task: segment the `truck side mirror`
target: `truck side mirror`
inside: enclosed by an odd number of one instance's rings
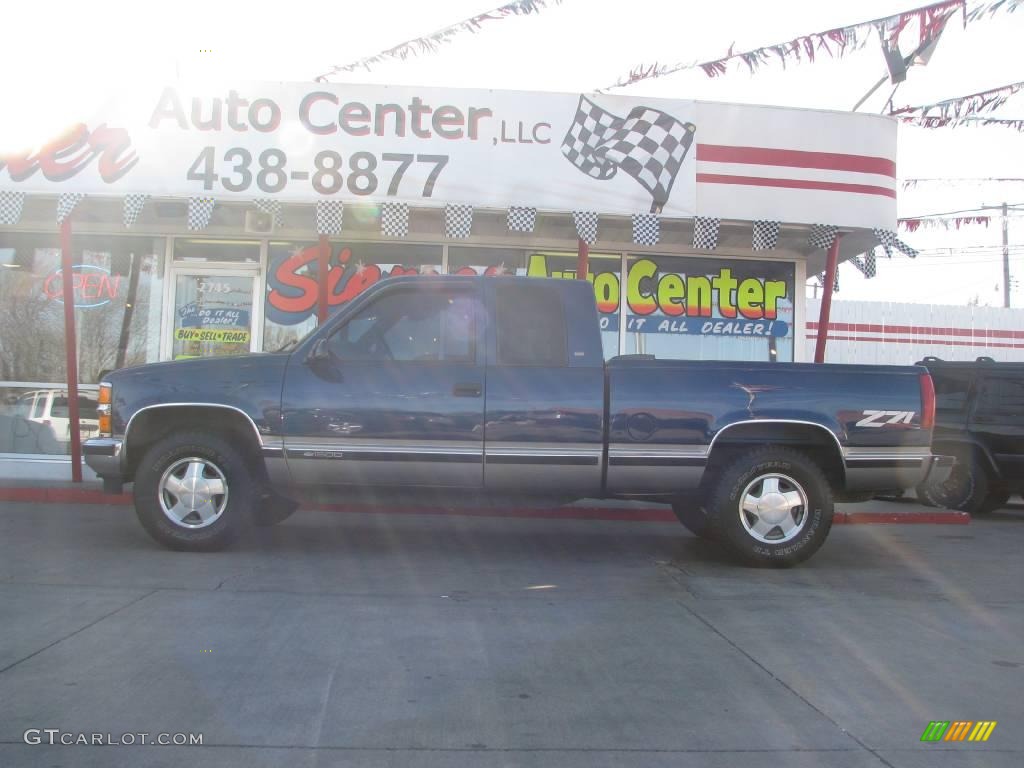
[[[305,359],[306,364],[313,364],[328,360],[330,356],[326,338],[322,338],[317,340]]]

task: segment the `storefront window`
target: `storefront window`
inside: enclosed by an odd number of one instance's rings
[[[73,283],[80,382],[96,383],[107,370],[158,360],[164,240],[156,238],[84,235],[73,237]],[[63,307],[63,287],[60,252],[54,235],[1,233],[0,244],[0,381],[66,382]]]
[[[309,332],[317,325],[319,243],[272,241],[269,246],[269,260],[266,287],[264,336],[263,346],[266,351],[274,351]],[[330,244],[328,272],[328,310],[333,313],[371,285],[390,276],[424,274],[440,274],[442,270],[442,248],[438,245],[359,243],[334,243]]]
[[[588,260],[589,265],[587,279],[594,285],[604,357],[608,359],[618,354],[619,344],[619,309],[621,256],[617,254],[590,253]],[[573,252],[532,252],[528,254],[526,274],[532,277],[551,277],[575,280],[578,254]]]
[[[449,246],[449,274],[472,275],[524,275],[526,271],[526,251],[519,249],[474,247]]]
[[[0,387],[0,453],[60,455],[70,455],[70,414],[68,393],[66,387],[55,386],[43,387]],[[97,392],[96,387],[85,387],[79,391],[78,401],[81,438],[86,439],[98,435]]]
[[[174,245],[174,261],[179,262],[201,263],[218,262],[254,265],[259,263],[260,256],[260,244],[255,241],[217,240],[210,240],[183,238],[175,238]]]
[[[793,361],[793,337],[794,267],[792,263],[735,259],[656,256],[630,256],[624,296],[626,303],[626,353],[647,353],[662,358],[767,361]]]

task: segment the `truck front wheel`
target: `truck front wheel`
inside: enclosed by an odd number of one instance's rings
[[[759,566],[792,566],[811,556],[824,543],[833,522],[833,499],[828,481],[817,464],[801,452],[786,448],[766,447],[753,450],[737,458],[720,473],[706,501],[706,509],[713,526],[723,542],[746,563]]]
[[[242,452],[218,436],[204,432],[173,433],[156,443],[146,452],[136,472],[134,487],[134,503],[137,516],[148,533],[161,544],[171,549],[190,551],[210,551],[222,549],[249,527],[259,496],[257,482]]]

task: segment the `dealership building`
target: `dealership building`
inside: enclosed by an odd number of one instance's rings
[[[75,446],[71,421],[77,409],[82,439],[96,433],[96,386],[108,370],[155,361],[274,351],[317,327],[368,286],[395,274],[522,275],[590,279],[595,289],[606,357],[644,352],[662,358],[780,362],[805,361],[805,281],[848,258],[873,275],[873,247],[906,248],[896,238],[896,128],[892,119],[873,115],[622,96],[272,82],[203,94],[175,85],[113,96],[92,115],[71,116],[66,131],[20,151],[0,145],[0,452],[5,476],[68,478]]]

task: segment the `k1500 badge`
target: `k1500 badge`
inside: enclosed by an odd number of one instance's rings
[[[879,428],[891,425],[910,424],[915,416],[916,411],[863,410],[863,414],[864,418],[860,419],[855,426],[860,427],[864,427]]]

